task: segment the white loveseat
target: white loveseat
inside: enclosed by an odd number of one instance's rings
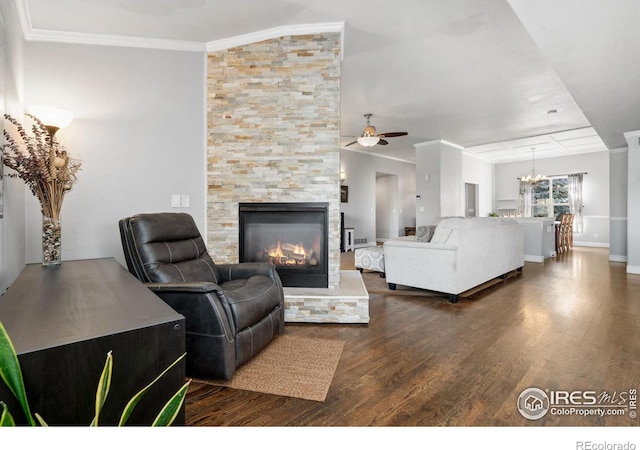
[[[504,277],[513,270],[522,270],[524,263],[524,227],[511,218],[448,218],[440,221],[435,230],[430,242],[419,242],[413,236],[387,240],[383,246],[387,281],[390,289],[395,289],[397,284],[447,293],[451,302],[456,303],[458,295],[495,278]]]

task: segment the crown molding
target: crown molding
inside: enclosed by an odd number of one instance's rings
[[[437,140],[432,140],[413,144],[415,149],[422,147],[428,146],[436,144],[441,144],[456,148],[456,149],[465,150],[465,147],[442,139],[435,139]]]
[[[205,52],[206,48],[205,44],[200,42],[152,38],[132,37],[128,37],[71,32],[66,32],[47,30],[34,30],[29,34],[24,35],[26,41],[34,41],[56,43],[97,45],[142,48],[168,50],[174,50],[196,52]]]
[[[34,29],[32,24],[27,0],[14,0],[20,21],[24,39],[29,41],[76,44],[82,44],[144,48],[187,51],[202,52],[206,51],[206,44],[201,42],[152,38],[108,35],[50,30]]]
[[[392,156],[388,155],[373,153],[372,152],[353,148],[341,147],[341,150],[357,153],[363,154],[368,156],[386,159],[414,165],[416,165],[416,162],[402,158]]]
[[[611,149],[608,151],[612,154],[624,153],[628,153],[628,147],[622,147],[618,148]]]
[[[495,163],[489,159],[480,155],[468,151],[463,149],[462,154],[466,156],[474,158],[481,161],[489,163],[494,165],[497,163]]]
[[[340,32],[341,59],[344,53],[343,37],[344,33],[344,22],[337,22],[282,26],[229,38],[207,42],[140,37],[96,34],[38,29],[34,29],[32,24],[27,0],[14,0],[19,17],[24,39],[28,41],[115,46],[199,52],[208,52],[221,50],[284,36],[336,32]]]
[[[215,41],[211,41],[206,44],[206,48],[207,52],[219,51],[254,43],[277,38],[284,36],[293,36],[324,33],[340,33],[341,59],[344,52],[343,44],[344,38],[344,22],[331,22],[327,23],[290,25],[281,26]]]

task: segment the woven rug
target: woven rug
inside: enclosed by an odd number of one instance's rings
[[[325,400],[341,355],[344,345],[344,341],[336,340],[284,335],[278,336],[261,352],[239,368],[230,380],[217,380],[195,379],[193,381],[250,391],[291,397],[322,402]]]

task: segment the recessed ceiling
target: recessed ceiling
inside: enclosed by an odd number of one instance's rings
[[[503,163],[519,161],[531,158],[534,151],[537,159],[565,156],[604,151],[609,151],[600,137],[591,126],[579,129],[531,137],[523,138],[482,145],[468,147],[464,149],[465,152],[494,163]]]
[[[623,133],[640,129],[640,59],[633,52],[640,44],[640,1],[599,2],[576,0],[548,0],[532,2],[520,0],[423,0],[392,2],[382,0],[125,0],[15,0],[23,15],[23,29],[27,40],[99,43],[201,51],[218,42],[279,27],[344,22],[343,59],[341,73],[341,127],[345,145],[361,133],[365,125],[363,114],[370,112],[377,131],[408,131],[409,136],[390,139],[388,146],[349,149],[376,153],[404,160],[415,160],[414,143],[442,139],[465,147],[466,151],[497,163],[531,158],[527,140],[541,141],[536,157],[573,154],[626,146]],[[562,132],[581,135],[570,139],[562,139]],[[595,59],[602,57],[609,67]],[[598,134],[605,142],[596,142]]]

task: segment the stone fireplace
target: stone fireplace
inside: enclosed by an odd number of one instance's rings
[[[207,246],[217,262],[239,262],[240,203],[327,203],[327,289],[337,289],[340,285],[340,33],[330,32],[272,39],[208,53],[207,73],[208,146],[207,161]]]
[[[313,202],[309,203],[239,203],[239,262],[269,262],[275,265],[284,287],[301,287],[328,288],[328,204],[323,202]]]
[[[368,294],[358,271],[340,271],[340,60],[341,36],[337,31],[275,38],[208,53],[207,80],[207,247],[216,261],[232,263],[239,261],[249,243],[240,243],[241,216],[240,204],[279,203],[322,204],[326,206],[326,238],[324,243],[308,242],[291,232],[294,241],[303,240],[303,247],[311,247],[322,266],[326,263],[326,287],[285,287],[285,322],[368,323]],[[301,258],[294,246],[299,242],[286,242],[286,256],[279,261],[291,263]],[[282,266],[278,271],[282,275],[288,269]],[[273,244],[260,243],[259,247],[269,247]],[[272,226],[266,233],[275,233]],[[250,253],[260,252],[254,248]],[[326,245],[326,259],[323,254]]]

